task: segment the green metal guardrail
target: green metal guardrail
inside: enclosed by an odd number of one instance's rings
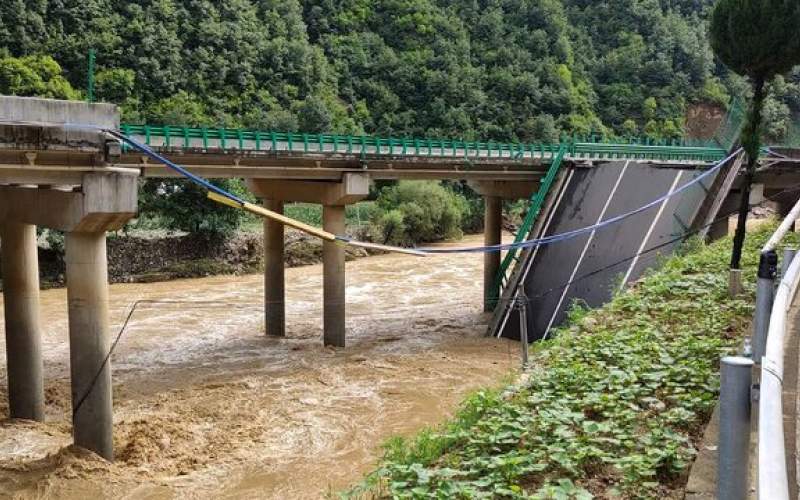
[[[559,150],[552,162],[536,193],[531,197],[528,210],[515,236],[514,242],[519,243],[525,240],[538,217],[555,180],[561,168],[568,146],[564,145]],[[509,250],[501,263],[499,271],[490,291],[493,308],[499,299],[501,291],[507,284],[512,263],[519,262],[517,249]]]
[[[331,152],[335,153],[366,154],[368,148],[379,154],[392,154],[445,157],[469,157],[522,159],[527,156],[553,159],[563,146],[567,146],[566,155],[572,158],[642,159],[665,160],[714,161],[724,157],[725,150],[719,147],[691,145],[685,141],[660,141],[608,138],[598,136],[563,138],[560,144],[536,143],[513,143],[466,141],[438,139],[392,138],[347,135],[287,133],[237,129],[215,128],[199,128],[124,124],[120,127],[125,135],[142,137],[147,145],[157,144],[169,148],[185,148],[198,147],[204,149],[214,148],[262,151],[286,151],[306,153]]]

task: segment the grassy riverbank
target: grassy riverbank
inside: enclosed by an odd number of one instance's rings
[[[480,391],[464,401],[455,418],[438,428],[427,430],[410,439],[396,438],[388,441],[381,467],[352,492],[351,496],[417,498],[629,498],[680,498],[700,438],[718,397],[719,356],[732,351],[748,330],[758,252],[768,234],[769,227],[749,236],[744,259],[747,294],[736,300],[727,297],[727,266],[730,253],[730,239],[708,246],[689,242],[681,255],[670,258],[660,268],[602,308],[593,311],[575,310],[554,340],[538,344],[527,377],[516,387]]]

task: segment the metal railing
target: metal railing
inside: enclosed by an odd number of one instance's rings
[[[720,421],[718,457],[718,497],[735,500],[749,498],[748,461],[750,454],[751,390],[754,361],[759,378],[757,425],[757,498],[764,500],[790,500],[785,446],[783,394],[785,343],[790,326],[788,316],[800,283],[800,259],[795,258],[796,250],[784,249],[781,280],[776,288],[778,260],[777,249],[800,215],[799,201],[762,249],[759,265],[752,339],[752,360],[748,357],[724,357],[721,364]]]
[[[553,159],[563,150],[566,157],[574,159],[629,159],[713,162],[724,158],[728,151],[715,145],[704,144],[698,145],[686,140],[669,140],[655,141],[645,138],[625,138],[594,136],[586,137],[562,137],[559,143],[509,143],[489,141],[468,141],[441,139],[402,138],[325,134],[292,133],[238,129],[140,125],[123,124],[120,129],[126,136],[135,138],[149,146],[172,149],[230,150],[311,154],[340,154],[445,157],[471,159]]]

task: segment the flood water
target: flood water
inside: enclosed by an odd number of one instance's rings
[[[383,255],[347,263],[348,348],[339,350],[322,347],[322,279],[320,266],[287,269],[287,339],[264,337],[262,276],[228,276],[147,284],[111,285],[111,317],[114,336],[135,301],[154,301],[140,303],[113,356],[116,461],[112,464],[71,447],[66,299],[65,289],[41,292],[47,423],[0,421],[0,494],[16,498],[320,498],[349,486],[375,467],[384,440],[397,434],[406,435],[444,420],[466,394],[479,387],[499,384],[518,364],[516,344],[483,337],[488,317],[481,314],[482,255],[464,255],[424,258],[400,255]],[[0,411],[6,415],[5,355],[0,363]]]

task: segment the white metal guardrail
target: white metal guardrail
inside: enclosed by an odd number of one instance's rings
[[[758,444],[758,499],[789,500],[789,492],[784,435],[783,383],[784,373],[784,347],[788,327],[788,313],[800,284],[800,259],[794,258],[796,254],[792,250],[785,252],[784,273],[775,293],[764,338],[760,338],[761,368],[759,399]],[[798,202],[766,244],[762,250],[762,260],[766,259],[777,263],[776,248],[800,216],[800,202]]]
[[[757,447],[757,499],[762,500],[790,500],[789,481],[787,470],[784,427],[783,389],[785,346],[789,325],[788,314],[800,285],[800,258],[795,258],[795,250],[784,250],[781,281],[775,288],[778,260],[776,250],[800,215],[799,201],[762,249],[759,266],[752,339],[753,359],[745,357],[727,357],[722,360],[721,373],[718,498],[728,500],[747,499],[749,489],[748,472],[752,377],[753,361],[759,364],[760,382],[758,394]]]

